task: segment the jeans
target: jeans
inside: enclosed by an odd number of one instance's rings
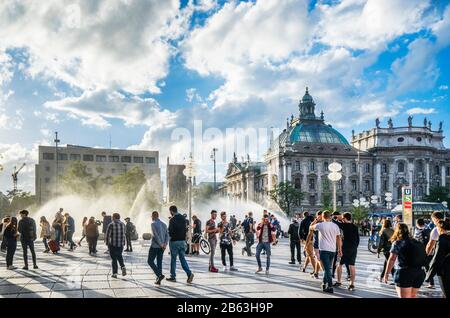
[[[117,274],[118,270],[118,266],[117,263],[119,263],[120,267],[123,268],[125,267],[122,254],[123,252],[123,246],[117,247],[113,246],[109,246],[109,250],[112,261],[112,264],[113,274]]]
[[[131,235],[132,234],[126,234],[126,250],[132,251]]]
[[[211,252],[210,250],[209,265],[210,268],[215,267],[214,264],[214,260],[215,252],[217,244],[217,240],[215,239],[213,240],[208,240],[208,243],[209,241]]]
[[[92,237],[86,237],[87,243],[88,241],[89,252],[90,254],[95,253],[97,252],[96,247],[97,246],[98,236],[94,236]]]
[[[323,265],[324,275],[323,280],[323,284],[328,286],[326,287],[332,287],[332,268],[333,260],[335,256],[336,252],[325,251],[321,250],[320,253],[320,259]]]
[[[248,256],[252,256],[251,247],[254,243],[254,234],[252,233],[246,233],[245,236],[245,242],[246,246],[245,246],[244,250],[247,254]]]
[[[262,250],[264,250],[266,253],[266,270],[269,270],[270,266],[271,246],[272,245],[268,242],[264,242],[266,243],[258,243],[257,247],[256,248],[256,257],[258,265],[258,269],[262,267],[261,263],[261,259],[260,255]]]
[[[37,266],[36,260],[36,256],[34,246],[34,241],[30,240],[21,240],[21,243],[23,251],[23,255],[24,263],[25,267],[28,267],[28,258],[27,256],[28,248],[30,249],[32,256],[33,265],[36,266]]]
[[[61,240],[61,235],[62,233],[60,228],[54,228],[55,232],[55,241],[58,245],[59,247]]]
[[[301,248],[300,241],[290,241],[291,259],[292,262],[296,261],[295,260],[294,255],[295,257],[295,250],[297,250],[296,257],[298,262],[301,263]]]
[[[7,248],[6,259],[6,263],[7,267],[13,265],[13,260],[15,252],[17,248],[17,242],[16,240],[12,240],[8,242],[5,239],[5,247]]]
[[[42,240],[46,251],[50,250],[49,249],[48,242],[48,238],[46,237],[44,237],[43,240]]]
[[[179,258],[180,262],[183,269],[187,275],[189,277],[192,273],[189,268],[188,264],[185,258],[186,245],[186,241],[171,241],[170,240],[169,245],[171,256],[171,260],[170,269],[171,277],[174,278],[176,277],[176,265],[177,255]]]
[[[68,231],[67,234],[67,241],[70,245],[70,249],[74,249],[72,248],[76,247],[76,245],[73,241],[73,236],[74,232],[72,231]]]
[[[158,278],[162,275],[162,263],[164,251],[162,248],[155,248],[151,247],[149,251],[148,258],[148,263]],[[155,265],[155,257],[157,262]]]
[[[223,266],[226,266],[226,253],[228,253],[230,262],[230,266],[233,267],[233,246],[230,242],[230,244],[220,244],[221,253],[221,257]]]

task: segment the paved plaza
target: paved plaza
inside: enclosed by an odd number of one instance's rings
[[[235,256],[235,264],[239,272],[208,273],[208,256],[204,255],[187,257],[195,276],[193,284],[187,285],[185,275],[178,263],[177,283],[163,281],[160,287],[154,285],[155,276],[147,264],[149,242],[140,241],[134,243],[134,253],[123,253],[129,275],[115,279],[110,277],[111,272],[109,255],[104,254],[105,247],[100,243],[98,256],[94,257],[88,255],[86,243],[74,252],[69,252],[64,247],[59,255],[46,254],[42,253],[42,243],[37,242],[38,262],[39,270],[22,271],[22,250],[18,248],[14,262],[19,269],[12,271],[5,270],[5,254],[1,253],[0,266],[0,298],[70,298],[143,297],[161,298],[172,297],[185,297],[270,298],[293,297],[303,298],[312,297],[365,298],[396,297],[394,286],[382,284],[376,279],[380,273],[383,261],[367,250],[367,238],[362,238],[357,261],[357,275],[356,290],[352,292],[347,291],[347,282],[343,282],[343,288],[336,288],[333,295],[321,293],[321,280],[311,278],[309,274],[300,272],[298,265],[289,265],[290,256],[288,239],[281,239],[279,245],[273,248],[272,263],[270,276],[255,274],[256,264],[255,257],[241,256],[242,242],[238,242],[234,248]],[[423,287],[418,296],[423,297],[440,297],[440,289],[428,290]],[[166,252],[164,260],[164,273],[169,276],[169,257]],[[216,263],[220,265],[220,253],[219,248],[216,253]]]

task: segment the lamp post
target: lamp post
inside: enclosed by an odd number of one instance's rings
[[[54,138],[55,146],[55,156],[56,162],[55,160],[56,165],[55,178],[55,196],[58,196],[58,176],[59,170],[58,163],[59,158],[58,157],[58,145],[60,142],[60,140],[58,138],[58,132],[55,132],[55,140]]]
[[[328,175],[328,179],[332,181],[333,183],[333,211],[336,211],[337,207],[336,196],[336,182],[340,181],[342,177],[341,169],[342,171],[342,165],[336,162],[332,162],[328,167],[328,169],[330,172]]]
[[[213,148],[212,150],[211,159],[213,160],[214,170],[214,195],[216,191],[216,153],[218,150],[217,148]]]
[[[188,224],[188,238],[189,250],[189,254],[191,254],[192,250],[192,233],[191,229],[192,229],[191,225],[192,211],[192,179],[195,175],[196,174],[195,167],[195,162],[193,158],[192,157],[192,153],[191,153],[186,163],[186,167],[183,171],[183,173],[188,179],[188,219],[189,217]]]

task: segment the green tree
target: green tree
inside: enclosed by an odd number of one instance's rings
[[[303,198],[303,193],[299,190],[294,187],[291,182],[287,181],[288,182],[282,182],[275,186],[275,188],[269,192],[271,199],[275,201],[279,206],[288,216],[291,215],[292,208],[295,206],[299,206],[301,201]]]
[[[360,207],[353,207],[352,210],[352,217],[355,222],[356,223],[360,222],[359,221],[367,219],[369,213],[369,209],[363,206],[358,206]]]
[[[87,170],[87,165],[79,161],[75,161],[70,164],[63,174],[59,176],[59,179],[64,192],[68,192],[81,195],[88,196],[94,195],[94,189],[92,185],[92,175]]]
[[[432,187],[430,190],[430,194],[424,197],[424,201],[429,202],[440,202],[445,201],[450,203],[450,192],[448,188],[446,187],[438,186],[436,187]]]
[[[31,195],[31,193],[20,190],[16,190],[18,191],[7,191],[7,196],[10,202],[10,204],[7,210],[8,213],[16,213],[21,210],[28,208],[36,203],[36,199],[35,195]]]
[[[115,193],[120,194],[124,196],[131,202],[135,199],[138,193],[146,181],[146,177],[142,169],[138,167],[134,167],[123,174],[113,177],[112,182],[112,188]]]

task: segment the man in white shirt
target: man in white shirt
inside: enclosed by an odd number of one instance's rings
[[[327,211],[323,211],[322,216],[323,222],[319,223],[317,219],[312,222],[310,229],[319,231],[319,247],[320,259],[323,265],[324,272],[323,283],[322,287],[324,292],[333,293],[332,276],[332,266],[335,255],[337,249],[338,256],[341,257],[342,255],[342,243],[340,230],[338,226],[332,222],[332,217],[331,212]]]

